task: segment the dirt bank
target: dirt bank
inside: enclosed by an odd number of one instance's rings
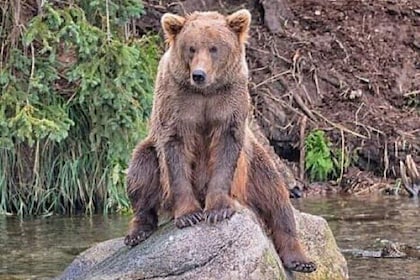
[[[247,54],[251,73],[250,88],[257,119],[264,133],[281,156],[298,165],[300,156],[299,145],[302,136],[317,128],[325,130],[334,146],[343,150],[345,155],[352,159],[352,171],[359,170],[381,177],[396,178],[400,176],[400,161],[410,154],[418,166],[420,162],[420,3],[414,0],[400,1],[367,1],[276,0],[255,1],[189,0],[185,1],[144,1],[147,13],[137,24],[140,33],[160,31],[160,16],[167,11],[181,14],[197,10],[216,10],[226,13],[242,8],[251,9],[253,21]]]

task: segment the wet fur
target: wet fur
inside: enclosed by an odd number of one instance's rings
[[[252,209],[264,223],[271,234],[275,247],[286,267],[297,271],[310,272],[317,267],[307,259],[297,238],[296,227],[288,191],[270,156],[258,142],[248,127],[248,114],[250,110],[250,103],[247,85],[248,72],[245,60],[244,43],[249,26],[249,12],[243,10],[225,18],[217,13],[195,13],[185,18],[173,15],[165,15],[162,20],[162,25],[170,45],[169,49],[162,58],[159,65],[149,137],[138,145],[134,151],[127,175],[128,192],[135,214],[125,241],[127,245],[134,246],[145,239],[157,228],[158,212],[163,210],[170,212],[175,219],[175,224],[180,228],[191,226],[204,220],[214,223],[231,217],[235,212],[233,199]],[[206,49],[201,48],[202,54],[186,58],[181,46],[191,38],[211,37],[191,33],[209,29],[209,21],[212,31],[217,33],[216,45],[221,41],[220,36],[226,37],[234,51],[228,54],[227,61],[222,67],[211,63],[213,82],[204,88],[197,88],[189,83],[190,70],[196,61],[206,56]],[[203,41],[196,46],[206,45],[209,41]]]

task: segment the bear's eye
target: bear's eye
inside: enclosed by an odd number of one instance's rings
[[[195,51],[196,51],[194,47],[191,46],[189,49],[190,54],[191,53],[195,53]]]
[[[211,46],[209,50],[210,52],[211,53],[216,53],[217,51],[217,47],[213,46],[212,47]]]

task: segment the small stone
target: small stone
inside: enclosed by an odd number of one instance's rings
[[[319,10],[317,10],[314,12],[316,16],[320,16],[321,15],[321,11]]]
[[[359,90],[352,90],[349,95],[349,99],[352,100],[358,98],[360,98],[362,95],[362,90],[358,89]]]

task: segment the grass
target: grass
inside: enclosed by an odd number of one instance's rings
[[[140,39],[131,37],[134,27],[123,24],[133,17],[142,15],[141,1],[120,0],[119,5],[109,6],[108,15],[103,14],[105,2],[92,2],[80,0],[70,4],[45,1],[42,13],[24,18],[16,13],[15,1],[3,7],[0,22],[0,47],[4,52],[0,59],[0,123],[0,213],[21,215],[50,215],[54,213],[65,214],[127,211],[130,207],[125,189],[125,171],[133,147],[147,132],[147,120],[152,106],[153,82],[156,72],[161,43],[157,36],[144,36]],[[21,3],[21,14],[31,15],[33,11],[29,3]],[[20,23],[17,33],[11,33],[16,31],[16,22]],[[109,23],[103,26],[103,19],[108,19]],[[18,22],[23,19],[27,22]]]

